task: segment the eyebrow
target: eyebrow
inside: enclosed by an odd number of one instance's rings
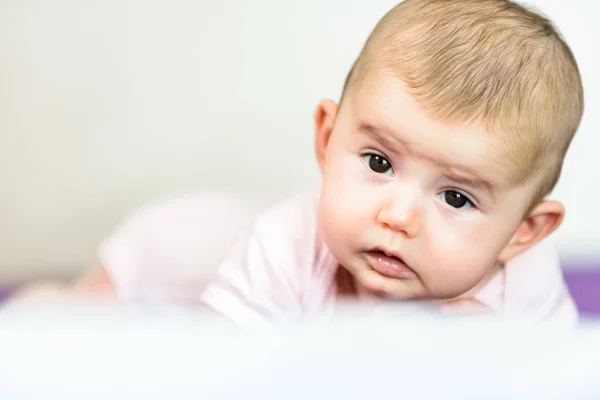
[[[374,140],[378,142],[387,149],[395,153],[399,153],[397,147],[402,147],[406,148],[406,146],[403,142],[399,140],[395,140],[391,138],[392,134],[389,131],[378,128],[370,124],[364,123],[359,124],[359,131],[365,134]]]
[[[459,168],[449,166],[445,163],[444,163],[434,159],[432,161],[442,165],[446,171],[442,174],[454,182],[486,192],[493,200],[493,187],[491,183],[483,179],[479,178],[466,175],[459,171]],[[359,131],[365,134],[374,140],[378,142],[387,149],[396,153],[400,153],[399,148],[404,148],[410,151],[410,147],[401,140],[392,138],[392,134],[388,130],[379,128],[367,123],[361,123],[359,126]]]
[[[453,168],[446,168],[444,175],[453,181],[463,185],[469,186],[482,191],[486,192],[493,200],[494,194],[492,185],[486,180],[474,177],[470,177],[463,175],[457,171]]]

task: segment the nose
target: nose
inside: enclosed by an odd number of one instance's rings
[[[391,193],[383,204],[378,213],[377,219],[379,223],[388,229],[405,234],[408,237],[413,237],[417,235],[420,229],[421,221],[421,198],[417,190],[405,187]]]

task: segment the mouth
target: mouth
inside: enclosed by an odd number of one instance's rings
[[[400,257],[382,249],[375,249],[370,251],[366,252],[366,258],[370,267],[378,273],[387,277],[398,279],[408,279],[416,277],[415,271],[408,266]]]

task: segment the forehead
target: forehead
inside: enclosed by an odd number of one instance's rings
[[[431,118],[409,93],[400,79],[390,76],[381,76],[363,81],[352,94],[340,112],[356,127],[356,132],[383,137],[387,146],[431,161],[444,168],[485,180],[500,186],[508,185],[515,175],[510,160],[510,151],[502,135],[488,133],[479,123],[443,123]]]

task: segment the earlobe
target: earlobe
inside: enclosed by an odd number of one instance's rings
[[[324,165],[327,147],[333,130],[338,110],[337,104],[331,100],[323,100],[318,106],[314,113],[315,129],[315,150],[316,156],[319,166],[322,170]]]
[[[563,221],[565,212],[564,206],[560,203],[555,201],[543,201],[535,207],[531,213],[523,220],[514,234],[509,243],[502,252],[499,258],[501,262],[506,263],[511,259],[524,252],[547,237],[557,229]]]

